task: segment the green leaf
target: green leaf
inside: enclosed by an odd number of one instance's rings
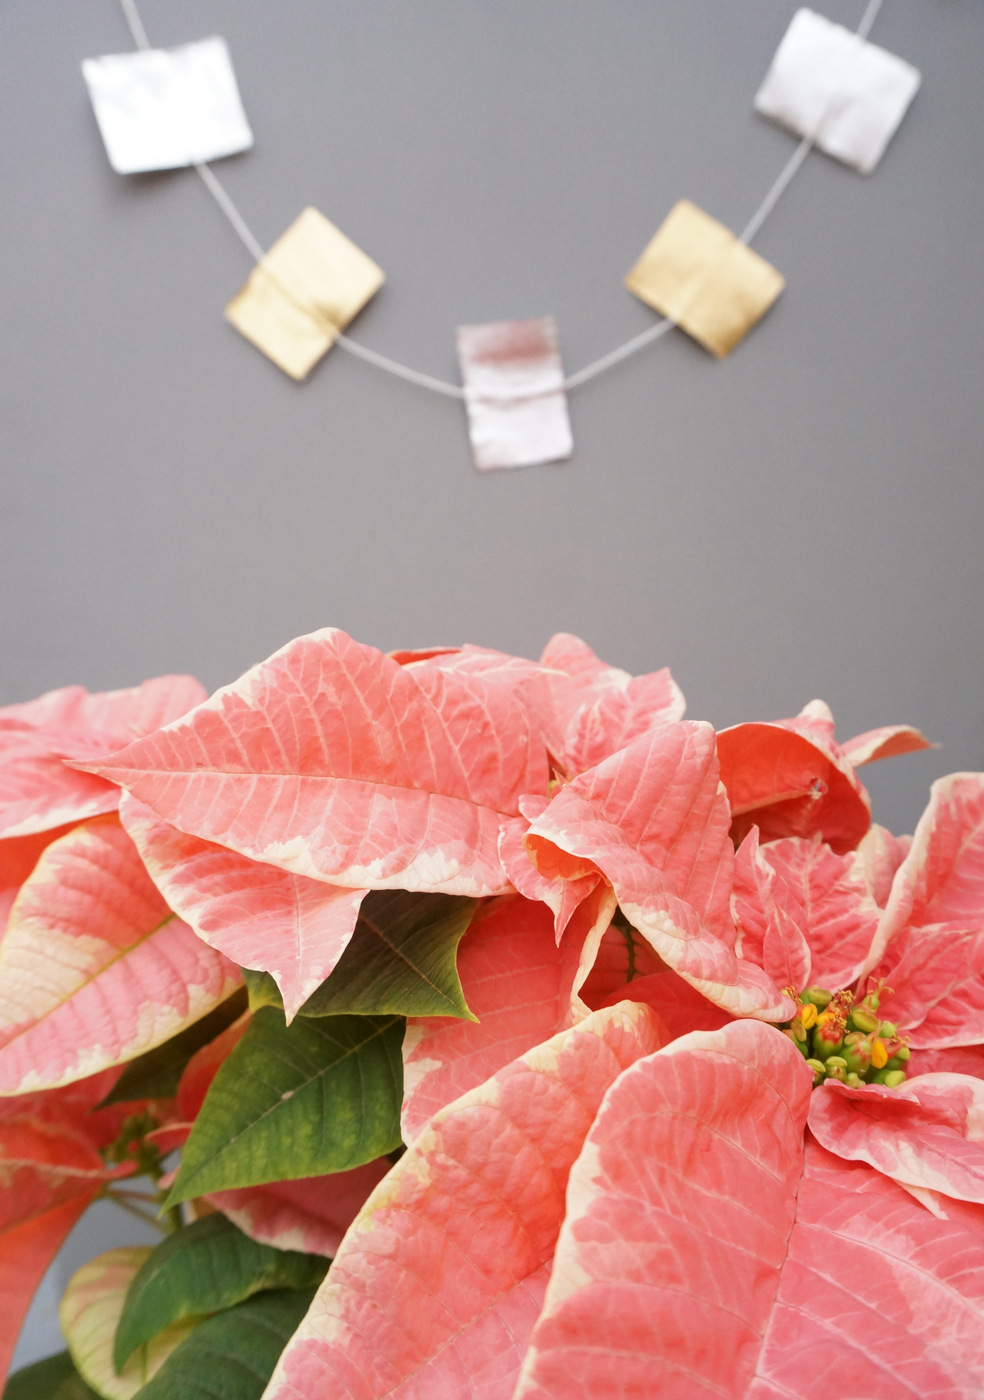
[[[254,1012],[265,1006],[273,1006],[283,1010],[283,1000],[274,978],[268,973],[242,967],[244,979],[248,994],[249,1008]]]
[[[309,998],[300,1011],[305,1017],[350,1013],[367,1015],[448,1016],[476,1020],[466,1003],[456,969],[457,947],[477,907],[476,899],[438,894],[415,894],[396,890],[371,892],[363,902],[354,934],[331,975]]]
[[[4,1389],[2,1400],[99,1400],[97,1393],[88,1386],[79,1374],[68,1350],[46,1358],[19,1370],[10,1377]]]
[[[456,966],[457,949],[479,902],[466,897],[396,891],[371,891],[364,900],[353,936],[330,976],[311,995],[297,1014],[309,1017],[343,1014],[422,1016],[448,1016],[475,1020],[465,1001]],[[275,982],[269,974],[243,969],[253,1011],[265,1005],[284,1006]]]
[[[134,1350],[169,1325],[183,1318],[217,1313],[262,1290],[274,1288],[307,1289],[318,1286],[329,1264],[325,1257],[274,1248],[251,1240],[221,1214],[211,1214],[177,1231],[156,1246],[129,1286],[115,1337],[113,1362],[120,1370]]]
[[[119,1080],[100,1105],[104,1107],[115,1103],[150,1098],[167,1098],[174,1095],[184,1069],[194,1053],[214,1039],[247,1009],[248,1001],[246,988],[240,988],[217,1007],[168,1041],[139,1056],[127,1064]]]
[[[303,1292],[284,1290],[261,1293],[201,1323],[194,1333],[173,1353],[152,1380],[137,1393],[133,1400],[260,1400],[283,1349],[307,1312],[314,1295],[314,1289]]]
[[[183,1151],[181,1167],[165,1207],[195,1196],[233,1188],[334,1173],[350,1169],[389,1152],[399,1145],[403,1078],[401,1049],[405,1021],[400,1017],[339,1016],[297,1019],[287,1028],[282,1012],[269,1006],[258,1009],[245,1035],[219,1069]]]

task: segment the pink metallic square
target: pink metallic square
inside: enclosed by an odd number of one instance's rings
[[[570,458],[573,444],[555,323],[551,316],[536,318],[458,327],[456,336],[475,465],[482,470],[528,466]]]

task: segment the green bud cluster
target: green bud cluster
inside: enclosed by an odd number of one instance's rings
[[[851,990],[830,991],[811,985],[798,994],[796,1016],[779,1027],[802,1054],[813,1074],[815,1087],[831,1077],[853,1088],[872,1083],[894,1088],[905,1082],[910,1051],[900,1036],[896,1025],[879,1017],[880,987],[870,992],[856,1005]]]
[[[125,1118],[115,1141],[101,1150],[106,1163],[121,1163],[132,1160],[135,1164],[135,1175],[148,1175],[155,1180],[163,1174],[162,1160],[157,1146],[147,1140],[147,1136],[160,1126],[156,1117],[146,1109]]]

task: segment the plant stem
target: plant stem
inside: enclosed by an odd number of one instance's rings
[[[171,1227],[163,1223],[154,1216],[135,1205],[128,1199],[112,1191],[105,1191],[105,1198],[113,1202],[121,1209],[129,1213],[163,1234],[171,1233]]]

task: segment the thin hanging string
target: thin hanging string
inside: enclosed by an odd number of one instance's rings
[[[129,28],[136,48],[147,51],[151,46],[134,0],[120,0],[123,13]]]
[[[738,239],[741,244],[749,244],[758,232],[812,149],[814,144],[814,138],[808,136],[803,138]]]
[[[857,30],[857,35],[863,40],[867,38],[881,8],[883,0],[869,0],[869,3],[865,11]]]
[[[335,343],[352,355],[399,378],[448,397],[462,400],[466,395],[461,387],[416,370],[368,348],[335,330]],[[673,318],[663,318],[654,325],[564,379],[563,389],[570,390],[588,382],[658,340],[677,325]],[[739,237],[738,242],[748,245],[758,233],[815,144],[814,138],[807,136],[802,139]],[[260,264],[266,256],[263,249],[230,196],[207,163],[195,163],[194,168],[256,263]],[[151,46],[135,0],[119,0],[136,48],[146,50]],[[867,39],[884,0],[869,0],[856,32],[860,40]]]
[[[669,318],[664,318],[643,332],[571,375],[566,377],[563,383],[565,389],[569,390],[587,382],[615,365],[628,358],[660,338],[667,332],[675,327],[676,322]]]

